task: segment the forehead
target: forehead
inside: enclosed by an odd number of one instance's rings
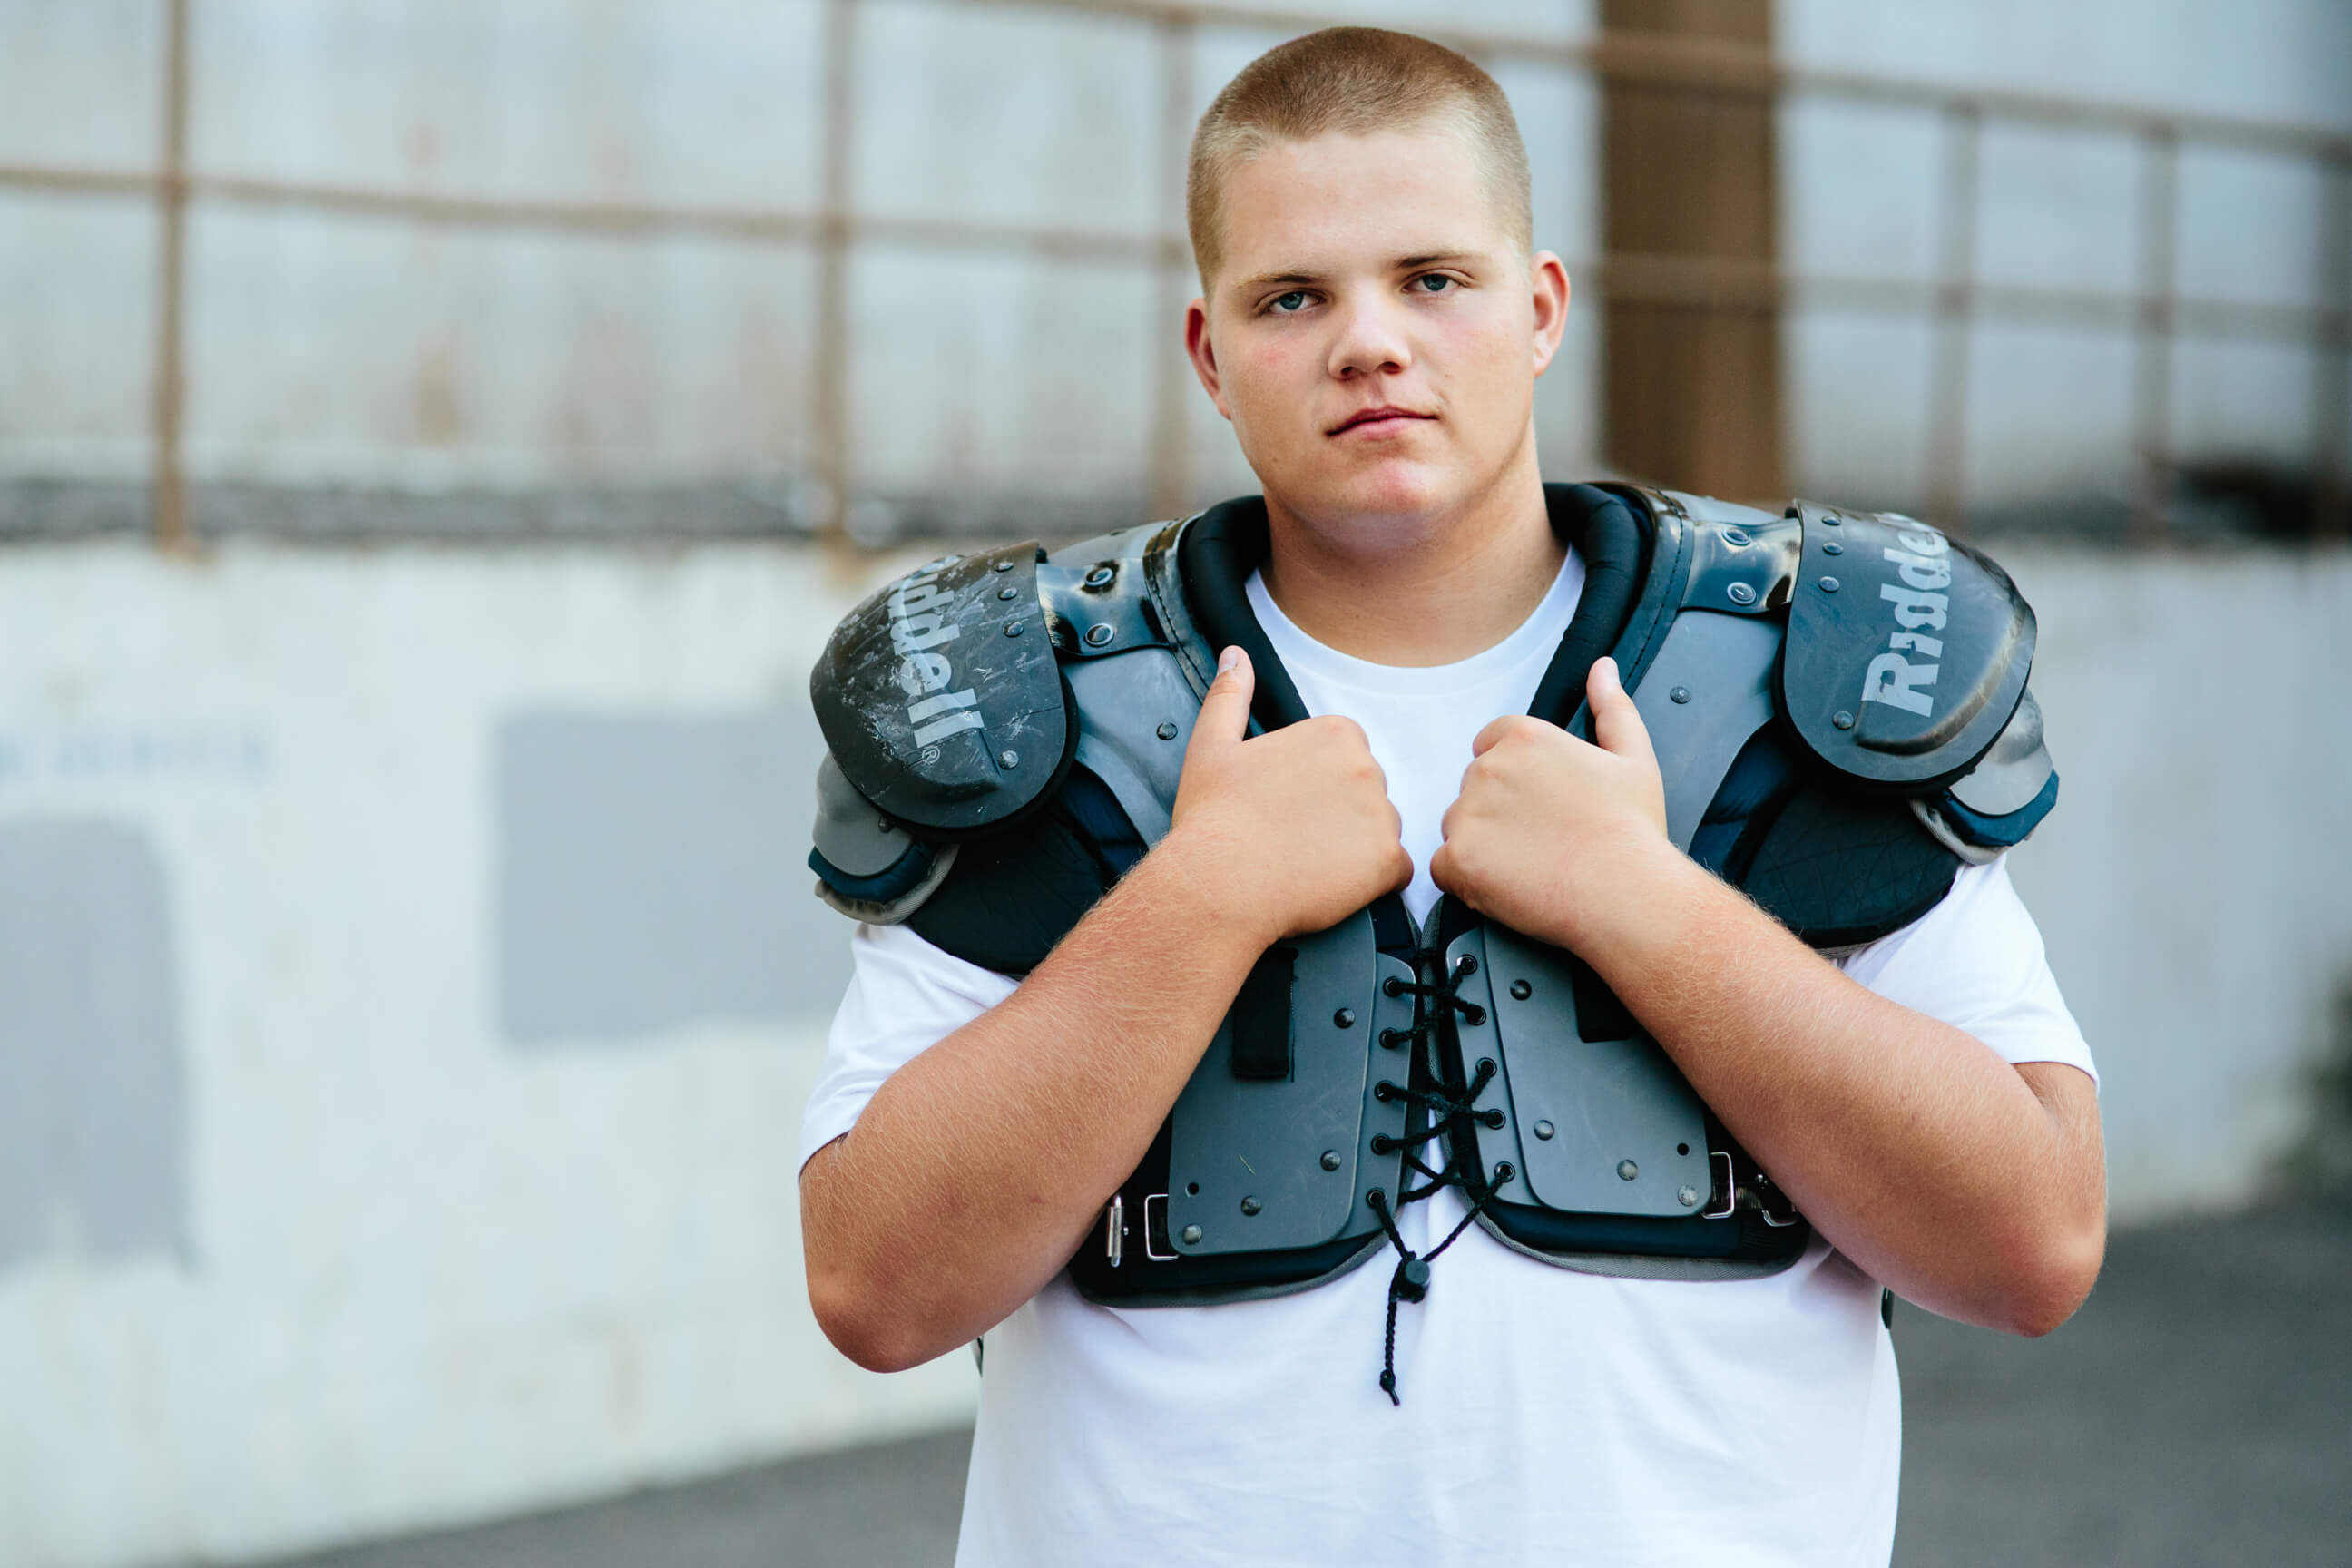
[[[1221,213],[1223,279],[1241,279],[1271,272],[1321,272],[1386,264],[1396,256],[1508,249],[1500,206],[1473,137],[1443,122],[1412,130],[1358,135],[1332,133],[1303,141],[1278,140],[1230,171],[1223,187]]]

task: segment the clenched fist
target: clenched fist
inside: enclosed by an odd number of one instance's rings
[[[1587,742],[1542,720],[1520,714],[1497,719],[1479,732],[1460,793],[1442,822],[1444,842],[1431,860],[1432,878],[1441,889],[1513,929],[1571,950],[1580,950],[1610,920],[1633,916],[1663,849],[1669,852],[1662,777],[1644,727],[1612,659],[1596,660],[1586,683],[1596,742]]]
[[[1338,716],[1314,717],[1253,738],[1246,737],[1255,676],[1245,652],[1227,647],[1199,713],[1183,763],[1170,838],[1199,856],[1215,887],[1206,889],[1227,917],[1271,944],[1284,938],[1326,929],[1412,879],[1414,866],[1401,842],[1401,817],[1387,795],[1385,779],[1360,725]]]

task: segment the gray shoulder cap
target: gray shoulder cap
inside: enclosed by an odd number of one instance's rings
[[[857,606],[836,628],[811,675],[811,700],[838,774],[876,812],[929,839],[949,841],[1003,826],[1041,803],[1063,776],[1073,752],[1075,723],[1039,595],[1037,545],[1033,542],[986,552],[940,557],[887,584]]]
[[[1853,512],[1799,502],[1790,511],[1801,523],[1801,554],[1793,585],[1778,695],[1789,726],[1821,761],[1858,782],[1928,796],[1976,770],[2020,713],[2035,648],[2036,618],[2006,574],[1986,555],[1927,525],[1898,515]],[[2016,793],[2032,763],[2002,753],[2003,782],[1979,781],[1975,790],[1990,804]],[[2031,746],[2040,745],[2037,710]]]

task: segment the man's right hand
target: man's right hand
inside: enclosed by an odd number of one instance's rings
[[[1333,926],[1381,895],[1407,886],[1415,868],[1401,840],[1402,823],[1361,727],[1342,716],[1317,716],[1250,739],[1247,735],[1255,674],[1245,652],[1227,647],[1194,724],[1173,808],[1171,837],[1205,858],[1217,882],[1213,901],[1263,938],[1262,945]]]

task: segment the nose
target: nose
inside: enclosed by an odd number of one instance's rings
[[[1343,301],[1336,316],[1337,331],[1332,342],[1328,369],[1336,379],[1347,380],[1362,375],[1402,372],[1412,363],[1412,351],[1398,310],[1386,299],[1357,297]]]

